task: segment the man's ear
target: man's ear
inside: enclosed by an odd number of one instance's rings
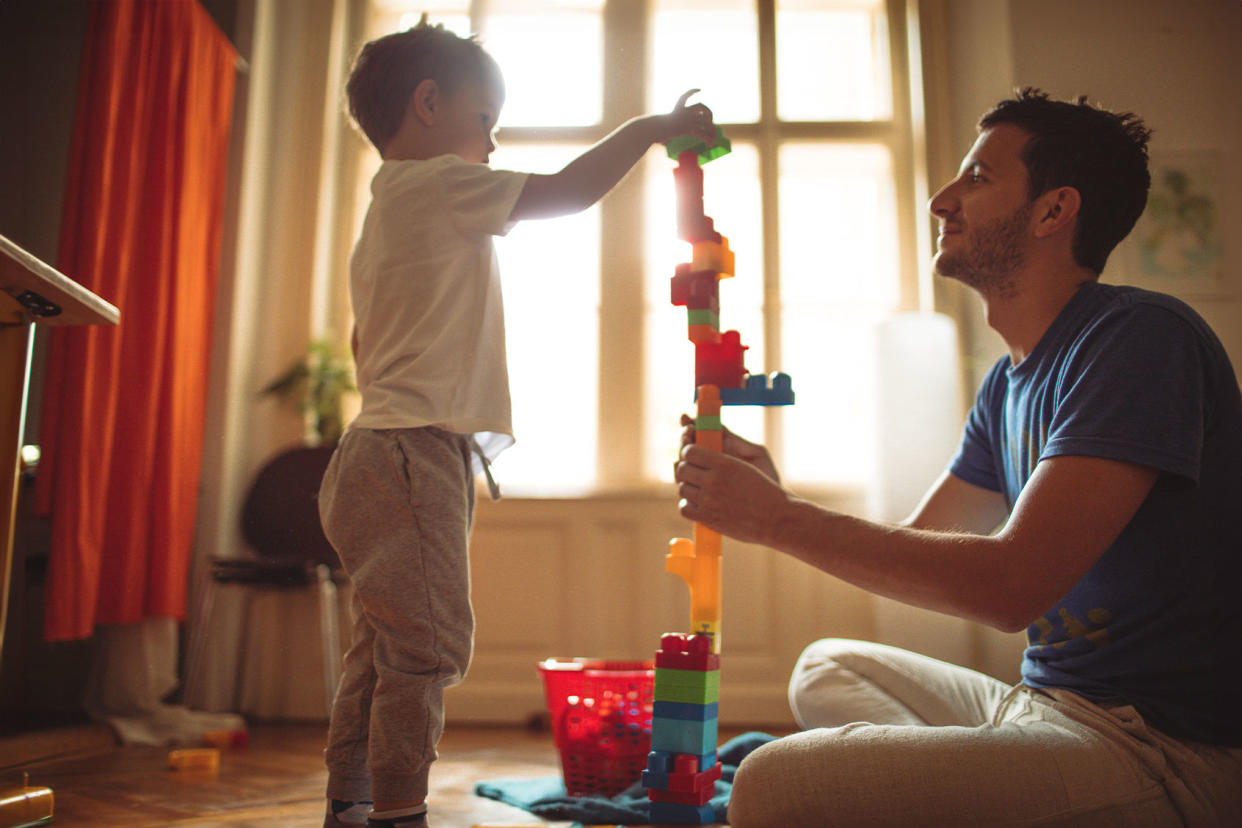
[[[1048,237],[1067,228],[1072,227],[1081,206],[1081,195],[1075,187],[1064,186],[1048,191],[1037,199],[1034,214],[1036,220],[1035,235],[1040,238]]]
[[[430,126],[435,122],[439,98],[438,84],[432,79],[425,79],[417,85],[411,97],[409,106],[416,119],[425,126]]]

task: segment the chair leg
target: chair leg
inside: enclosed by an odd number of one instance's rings
[[[213,611],[216,584],[208,566],[207,570],[202,577],[201,595],[194,618],[190,638],[182,690],[182,700],[188,705],[191,692],[199,688],[207,639]]]
[[[322,640],[326,708],[330,717],[339,678],[341,657],[338,623],[338,591],[329,567],[321,563],[317,568],[319,587],[321,636]]]

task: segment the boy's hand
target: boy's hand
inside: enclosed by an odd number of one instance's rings
[[[779,484],[780,478],[768,451],[764,446],[753,443],[724,428],[722,442],[723,453],[748,463],[774,482]],[[680,421],[683,428],[679,453],[679,458],[687,446],[695,444],[695,419],[683,413]]]
[[[717,135],[712,113],[708,107],[701,103],[687,105],[688,98],[700,91],[696,88],[687,91],[681,95],[672,111],[666,115],[660,116],[660,134],[654,143],[664,143],[681,136],[692,136],[705,142],[710,146],[715,143]]]

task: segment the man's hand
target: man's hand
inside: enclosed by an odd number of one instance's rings
[[[680,500],[679,509],[682,516],[740,541],[771,545],[774,529],[779,523],[781,510],[795,500],[759,464],[691,444],[683,447],[680,460],[674,468]],[[767,454],[765,449],[762,454],[766,461]]]
[[[766,447],[749,441],[737,435],[726,428],[723,428],[722,448],[725,454],[747,462],[779,485],[780,477]],[[683,452],[686,446],[695,444],[696,438],[695,419],[683,413],[680,422],[683,427],[680,446]]]

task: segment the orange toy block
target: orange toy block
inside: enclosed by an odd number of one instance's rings
[[[212,748],[175,749],[169,752],[168,759],[168,766],[174,770],[200,770],[217,771],[219,764],[219,750]]]
[[[719,240],[707,240],[692,242],[691,271],[715,271],[722,278],[729,278],[734,275],[735,267],[735,255],[729,247],[727,236],[719,235]]]

